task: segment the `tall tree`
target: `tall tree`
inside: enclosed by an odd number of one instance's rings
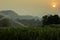
[[[46,15],[42,17],[43,21],[42,19],[42,24],[45,25],[47,24],[47,20],[48,16]]]

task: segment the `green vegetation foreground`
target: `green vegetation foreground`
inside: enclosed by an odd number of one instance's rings
[[[0,31],[0,40],[60,40],[60,28],[56,28],[46,27],[6,27],[2,28],[1,26]]]

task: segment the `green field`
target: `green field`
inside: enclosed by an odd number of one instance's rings
[[[60,40],[60,28],[50,27],[0,27],[0,40]]]

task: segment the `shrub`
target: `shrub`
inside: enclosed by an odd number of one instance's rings
[[[1,26],[0,31],[0,40],[60,40],[60,28],[55,28],[47,27],[41,28],[43,27],[8,27],[4,28],[6,27],[2,28]]]

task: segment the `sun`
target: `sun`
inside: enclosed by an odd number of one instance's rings
[[[54,8],[57,6],[55,4],[51,6]]]
[[[54,9],[56,7],[56,3],[57,2],[53,1],[52,6]]]

